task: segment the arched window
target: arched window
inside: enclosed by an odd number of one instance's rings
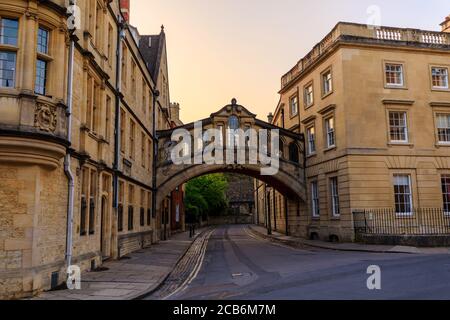
[[[295,144],[294,142],[289,145],[289,160],[292,162],[299,163],[300,158],[299,157],[299,149],[296,143]]]
[[[235,130],[239,129],[240,126],[238,117],[234,116],[230,116],[229,119],[228,123],[229,129]]]

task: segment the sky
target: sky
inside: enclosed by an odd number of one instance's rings
[[[450,0],[316,0],[312,1],[298,0],[131,0],[131,23],[139,29],[140,34],[156,34],[160,32],[160,26],[164,25],[167,38],[171,101],[181,103],[181,120],[186,123],[209,117],[211,113],[216,112],[235,98],[262,120],[267,119],[268,112],[273,112],[278,102],[281,77],[305,55],[340,21],[368,23],[375,12],[379,10],[380,24],[385,26],[404,27],[440,31],[439,25],[450,12]]]

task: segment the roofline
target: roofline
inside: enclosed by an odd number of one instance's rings
[[[377,39],[364,37],[347,35],[341,35],[328,49],[324,54],[320,56],[312,63],[294,77],[283,87],[278,92],[278,94],[282,94],[289,90],[295,83],[317,65],[318,63],[344,45],[364,46],[379,47],[390,47],[396,50],[408,50],[421,49],[431,51],[445,50],[444,51],[450,50],[450,45],[442,44],[434,44],[432,47],[425,43],[422,47],[416,46],[421,42],[414,42],[391,40],[379,40]],[[356,40],[367,40],[363,43],[359,42]],[[293,68],[282,76],[283,77],[288,74]]]

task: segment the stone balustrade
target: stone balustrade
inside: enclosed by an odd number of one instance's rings
[[[320,42],[286,74],[282,77],[281,84],[282,88],[286,87],[290,82],[326,53],[329,48],[338,41],[349,37],[353,38],[372,39],[377,42],[382,41],[386,41],[390,42],[394,41],[412,43],[417,43],[429,45],[450,45],[450,33],[427,31],[416,29],[381,27],[366,25],[351,23],[347,23],[339,22],[336,27]]]

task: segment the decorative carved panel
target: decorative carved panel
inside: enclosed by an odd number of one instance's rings
[[[42,131],[49,132],[55,132],[57,125],[57,115],[56,106],[52,106],[47,104],[42,103],[38,103],[36,107],[35,114],[34,125]]]

